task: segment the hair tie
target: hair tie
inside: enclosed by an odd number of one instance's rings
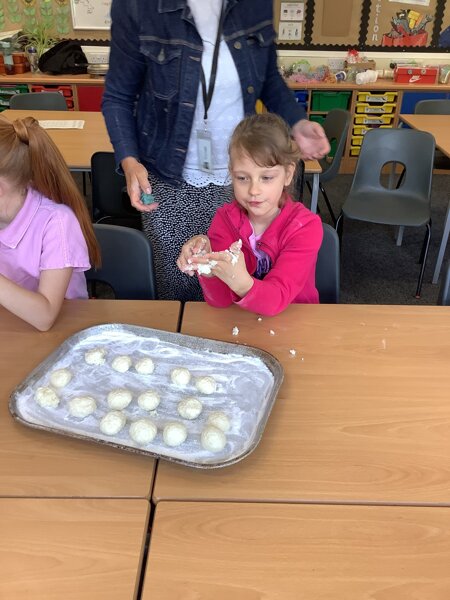
[[[20,141],[21,142],[27,145],[29,145],[29,140],[28,129],[26,125],[23,120],[19,119],[18,119],[14,121],[13,120],[12,125],[17,136]]]

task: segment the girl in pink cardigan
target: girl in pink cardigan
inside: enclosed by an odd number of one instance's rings
[[[184,244],[177,262],[179,268],[191,276],[197,274],[206,300],[211,306],[224,307],[234,304],[252,312],[272,316],[282,311],[291,303],[318,303],[318,293],[315,284],[315,269],[318,251],[322,242],[323,230],[320,218],[301,204],[293,201],[286,190],[293,178],[298,156],[292,145],[288,127],[282,119],[271,112],[246,117],[235,129],[229,145],[230,168],[235,200],[218,209],[206,236],[196,235]]]

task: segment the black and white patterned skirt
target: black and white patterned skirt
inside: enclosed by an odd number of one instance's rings
[[[159,206],[156,210],[149,213],[142,213],[142,229],[151,242],[153,248],[158,298],[160,299],[185,301],[204,300],[197,277],[181,273],[176,264],[182,245],[194,235],[206,234],[212,219],[219,207],[232,199],[232,187],[212,184],[198,188],[184,182],[181,187],[175,188],[151,176],[152,192]]]

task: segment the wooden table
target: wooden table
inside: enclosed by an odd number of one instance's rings
[[[258,321],[256,316],[236,307],[215,309],[202,303],[188,303],[184,308],[182,333],[257,346],[270,352],[280,360],[284,368],[285,378],[259,446],[244,460],[230,467],[211,470],[195,470],[160,461],[153,494],[154,501],[179,500],[286,502],[316,502],[450,505],[450,310],[446,307],[420,306],[292,305],[280,315]],[[236,338],[231,332],[235,325],[240,329]],[[298,352],[295,357],[290,354],[291,348]]]
[[[85,120],[84,129],[50,129],[46,130],[61,152],[69,168],[74,171],[91,171],[91,155],[98,151],[112,152],[112,148],[104,121],[102,113],[98,112],[63,111],[21,110],[5,110],[1,114],[10,120],[31,116],[39,120]]]
[[[257,600],[376,600],[447,600],[450,596],[450,522],[448,508],[424,507],[285,505],[241,503],[206,503],[162,502],[156,507],[142,600]]]
[[[112,497],[149,498],[156,461],[145,457],[29,428],[15,421],[8,411],[8,400],[12,391],[36,366],[68,337],[78,331],[96,324],[112,322],[122,322],[172,331],[177,331],[180,308],[179,302],[159,301],[71,300],[64,303],[61,314],[49,332],[41,333],[0,307],[0,496],[45,497]]]
[[[450,158],[450,115],[401,114],[399,118],[410,127],[431,133],[434,136],[437,148]],[[449,202],[446,214],[443,234],[440,245],[432,280],[433,284],[438,282],[438,280],[450,232],[450,200]]]
[[[134,600],[138,588],[149,513],[149,503],[144,500],[90,499],[37,499],[1,498],[0,503],[0,598],[15,600]]]

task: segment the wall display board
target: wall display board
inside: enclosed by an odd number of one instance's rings
[[[450,0],[338,0],[307,0],[300,2],[274,0],[274,19],[279,49],[346,50],[352,48],[361,51],[382,51],[403,50],[423,52],[450,52]],[[303,16],[295,21],[298,15]]]
[[[362,0],[340,0],[338,3],[333,0],[317,0],[314,4],[314,11],[311,43],[316,45],[331,44],[335,45],[345,44],[353,47],[359,44],[359,40],[363,2]]]
[[[112,0],[71,0],[71,5],[73,25],[73,29],[86,29],[90,30],[101,29],[109,30],[111,25],[110,10]]]

